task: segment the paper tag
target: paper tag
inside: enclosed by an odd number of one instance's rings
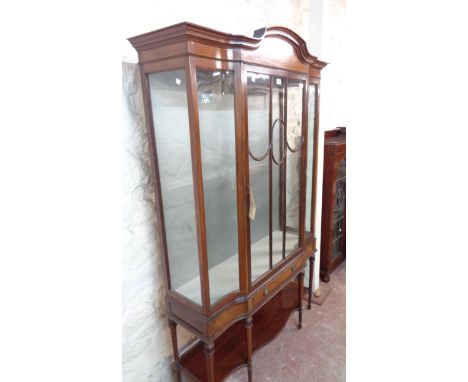
[[[255,220],[256,208],[255,201],[253,193],[253,190],[251,185],[249,185],[250,204],[249,211],[249,217],[251,220]]]

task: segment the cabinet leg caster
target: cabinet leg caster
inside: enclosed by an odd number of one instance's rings
[[[320,278],[323,282],[328,283],[330,280],[329,274],[327,272],[326,274],[322,274],[321,273]]]
[[[330,272],[325,270],[320,270],[320,280],[321,280],[325,283],[326,283],[330,281]]]

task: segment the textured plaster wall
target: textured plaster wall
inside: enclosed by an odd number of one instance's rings
[[[164,315],[164,302],[163,271],[160,244],[157,240],[156,221],[154,210],[155,197],[153,191],[153,180],[151,175],[142,96],[137,64],[123,63],[122,103],[123,115],[123,226],[122,301],[123,309],[122,313],[123,347],[122,357],[123,367],[123,378],[124,382],[143,381],[170,381],[172,377],[169,366],[169,359],[171,346],[169,333]],[[186,332],[181,331],[181,341],[186,342],[189,337]]]
[[[123,250],[122,283],[122,333],[123,339],[122,360],[123,382],[162,381],[174,381],[170,364],[172,357],[170,335],[164,315],[164,290],[162,262],[160,246],[157,240],[157,225],[154,207],[153,180],[151,174],[139,74],[136,64],[138,55],[125,39],[132,36],[183,21],[189,21],[231,33],[252,34],[253,30],[264,26],[279,25],[286,26],[297,32],[306,40],[309,35],[309,23],[314,20],[308,12],[312,1],[287,0],[229,0],[221,2],[211,0],[202,2],[184,1],[163,2],[136,0],[128,10],[122,30],[123,75],[122,92],[123,126],[123,220],[122,224]],[[179,328],[179,346],[186,344],[191,340],[190,334]],[[333,115],[331,101],[333,92],[329,91],[329,111],[322,117],[322,121]],[[345,3],[334,0],[338,7]],[[318,53],[311,48],[313,55]],[[329,84],[323,84],[323,89]]]

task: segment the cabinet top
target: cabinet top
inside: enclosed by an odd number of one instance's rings
[[[244,61],[244,57],[250,57],[255,50],[261,55],[272,52],[279,54],[281,45],[289,45],[289,49],[303,65],[307,65],[318,72],[328,64],[309,53],[306,43],[299,35],[287,28],[278,26],[257,29],[252,37],[247,36],[230,34],[187,22],[177,24],[129,38],[128,40],[138,52],[141,60],[142,55],[148,51],[161,51],[165,48],[170,49],[172,47],[185,46],[184,54],[204,55],[200,47],[212,47],[218,50],[219,57],[219,50],[234,52],[226,56],[220,55],[221,59],[225,59],[233,61]]]

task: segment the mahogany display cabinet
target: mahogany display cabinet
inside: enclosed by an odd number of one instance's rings
[[[304,271],[309,260],[312,275],[315,248],[314,225],[316,185],[318,111],[320,88],[320,73],[326,64],[310,54],[304,41],[295,33],[283,27],[262,28],[251,37],[224,33],[189,23],[182,23],[128,39],[138,53],[148,132],[154,173],[159,232],[164,254],[167,314],[171,331],[177,380],[181,381],[181,367],[200,381],[221,381],[239,367],[245,366],[252,382],[252,354],[278,334],[293,311],[298,311],[298,327],[302,327],[302,306]],[[176,325],[181,325],[200,339],[192,346],[179,355]]]
[[[320,277],[322,281],[329,282],[331,272],[345,259],[346,253],[346,139],[345,128],[339,128],[325,132],[324,151],[323,180],[322,205],[320,268]]]

